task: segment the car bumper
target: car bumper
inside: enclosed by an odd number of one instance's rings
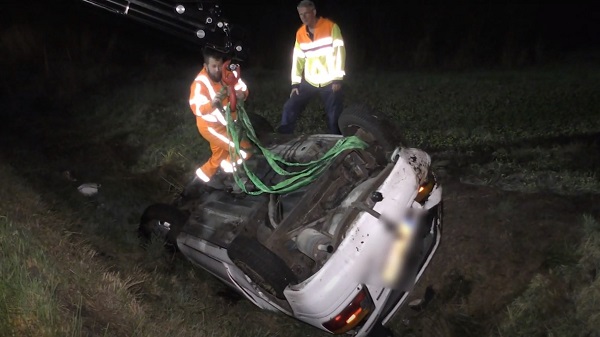
[[[418,187],[418,179],[408,163],[400,163],[395,166],[389,177],[377,190],[385,197],[371,209],[375,212],[363,212],[358,215],[348,230],[344,239],[324,266],[310,278],[299,284],[288,287],[284,292],[293,310],[295,317],[323,330],[328,331],[322,324],[333,319],[348,306],[361,290],[366,287],[373,303],[370,313],[351,332],[358,336],[366,336],[371,329],[378,324],[386,324],[402,306],[413,287],[426,269],[440,242],[442,222],[441,186],[436,186],[430,199],[421,210],[421,219],[420,226],[427,226],[427,242],[416,265],[402,271],[404,281],[393,287],[381,280],[381,273],[389,254],[389,249],[394,241],[394,236],[386,226],[383,220],[401,221],[408,209],[413,209],[415,192]],[[422,239],[416,236],[410,240],[416,242]],[[372,213],[380,214],[381,218],[377,220]]]

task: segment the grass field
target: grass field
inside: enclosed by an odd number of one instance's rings
[[[171,200],[210,153],[206,142],[199,137],[187,103],[189,86],[201,64],[175,65],[162,58],[151,58],[144,64],[126,67],[61,65],[61,71],[34,72],[15,87],[10,81],[23,73],[23,69],[5,69],[0,167],[0,320],[0,336],[289,336],[327,336],[320,331],[280,315],[260,311],[247,301],[229,298],[222,285],[208,273],[194,268],[179,256],[166,254],[159,241],[142,248],[136,235],[139,216],[149,203]],[[456,72],[353,72],[345,83],[346,105],[366,103],[398,125],[407,145],[429,150],[441,179],[449,185],[446,196],[449,200],[443,256],[455,271],[437,262],[427,272],[438,293],[430,308],[418,313],[403,313],[393,323],[394,331],[412,336],[596,336],[600,328],[600,208],[600,65],[592,63],[566,63],[514,70],[475,70]],[[245,109],[263,115],[276,126],[289,89],[286,72],[247,68],[243,75],[251,90]],[[467,233],[479,240],[512,224],[519,229],[504,236],[490,237],[510,244],[512,253],[495,257],[499,268],[524,268],[503,284],[486,282],[494,272],[477,272],[479,257],[469,254],[476,240],[450,245]],[[313,102],[303,116],[297,132],[322,132],[325,127],[320,102]],[[85,198],[76,189],[83,181],[102,184],[97,195]],[[546,220],[562,221],[555,226],[533,229],[537,224],[524,221],[541,215]],[[478,286],[499,295],[492,300],[476,297]],[[520,205],[532,199],[545,207],[541,213]],[[485,225],[468,221],[482,215],[489,216]],[[478,253],[485,265],[485,246]]]

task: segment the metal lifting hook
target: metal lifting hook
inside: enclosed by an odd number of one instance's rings
[[[226,84],[228,88],[230,107],[231,111],[234,112],[236,111],[237,103],[237,98],[235,90],[235,86],[240,78],[241,69],[239,64],[231,63],[231,60],[228,60],[223,63],[222,70],[222,81]]]

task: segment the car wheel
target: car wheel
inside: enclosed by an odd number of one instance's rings
[[[275,129],[266,118],[258,114],[247,112],[248,117],[250,122],[251,123],[257,137],[261,142],[267,141],[268,137],[275,133]]]
[[[238,236],[233,240],[228,248],[228,255],[234,263],[239,268],[249,277],[251,281],[268,293],[280,299],[285,299],[283,292],[290,283],[297,283],[297,278],[285,263],[284,261],[255,239],[243,236]]]
[[[342,133],[345,137],[356,135],[370,145],[370,147],[375,149],[375,153],[379,154],[387,160],[396,147],[404,142],[397,127],[391,121],[385,120],[385,118],[366,105],[357,105],[346,108],[342,113],[338,121],[338,125]]]
[[[174,248],[176,247],[176,238],[187,219],[187,214],[173,206],[168,204],[157,203],[149,206],[146,208],[141,217],[139,228],[139,234],[145,241],[150,240],[154,236],[158,237],[166,243]]]

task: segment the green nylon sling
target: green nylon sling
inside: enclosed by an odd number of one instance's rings
[[[258,195],[264,193],[281,194],[293,191],[310,183],[319,177],[319,176],[339,154],[348,149],[362,149],[367,148],[368,144],[356,136],[343,137],[319,159],[306,163],[288,162],[280,156],[272,152],[263,146],[256,136],[254,129],[246,112],[242,102],[237,104],[237,122],[233,121],[231,114],[231,110],[229,104],[224,108],[227,122],[227,131],[230,138],[233,142],[235,151],[232,151],[231,158],[232,163],[236,163],[241,156],[240,151],[240,143],[245,134],[248,139],[263,155],[273,170],[277,173],[284,176],[290,177],[272,186],[265,185],[247,166],[245,161],[242,161],[243,168],[251,182],[257,187],[258,191],[248,191],[245,185],[236,172],[234,172],[234,178],[237,185],[246,193],[252,195]],[[304,167],[302,170],[290,172],[283,168],[282,165],[290,167]]]

